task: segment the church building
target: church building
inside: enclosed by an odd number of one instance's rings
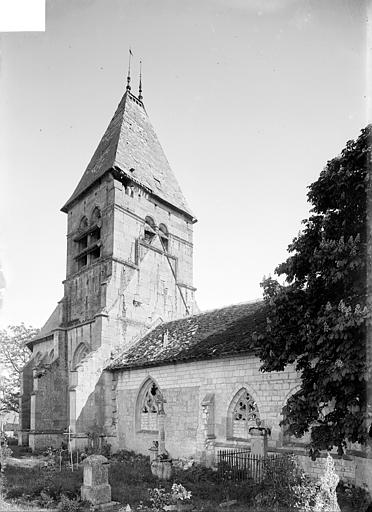
[[[114,450],[127,449],[146,454],[158,435],[159,411],[164,412],[166,447],[171,457],[190,457],[212,464],[219,448],[250,447],[249,429],[257,420],[270,429],[269,450],[280,450],[287,444],[296,445],[281,430],[282,409],[288,399],[298,388],[300,380],[294,368],[289,367],[283,372],[261,373],[259,360],[253,353],[253,340],[257,332],[264,332],[266,321],[263,302],[250,302],[201,313],[196,305],[193,281],[193,230],[196,219],[188,205],[151,124],[144,105],[141,88],[137,96],[132,93],[129,76],[126,90],[88,166],[74,191],[61,210],[67,215],[67,265],[63,297],[38,335],[27,344],[33,354],[23,373],[19,442],[35,450],[48,446],[59,447],[67,431],[71,432],[73,445],[82,450],[92,432],[104,437]]]

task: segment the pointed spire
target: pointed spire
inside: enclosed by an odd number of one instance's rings
[[[140,68],[139,85],[139,93],[138,98],[141,102],[143,98],[142,93],[142,62],[140,59]]]
[[[129,91],[131,90],[130,82],[131,80],[130,74],[131,58],[133,54],[132,53],[131,48],[129,48],[129,59],[128,66],[127,81],[126,90]]]

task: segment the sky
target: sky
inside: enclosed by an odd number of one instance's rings
[[[186,198],[198,221],[194,227],[194,279],[199,307],[204,310],[262,297],[260,282],[288,257],[287,247],[301,228],[301,220],[308,216],[307,187],[316,180],[328,160],[340,153],[347,140],[356,138],[367,121],[366,41],[367,29],[367,3],[359,0],[47,0],[46,32],[0,33],[0,220],[0,257],[6,284],[0,316],[0,327],[23,322],[41,328],[63,294],[66,256],[66,215],[59,211],[78,183],[124,92],[129,46],[132,50],[132,92],[136,93],[140,58],[143,62],[143,92],[145,107]]]

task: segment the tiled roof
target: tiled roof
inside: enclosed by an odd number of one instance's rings
[[[26,345],[32,345],[37,341],[52,335],[53,331],[58,328],[61,324],[62,304],[58,303],[56,307],[50,316],[47,321],[39,331],[36,336],[27,341]]]
[[[263,333],[266,325],[266,315],[264,305],[262,301],[258,302],[234,305],[187,317],[160,325],[146,335],[127,351],[122,354],[107,367],[112,370],[151,366],[191,360],[200,360],[252,352],[252,333]]]
[[[118,169],[128,177],[154,194],[182,211],[193,217],[165,155],[141,101],[127,91],[124,95],[85,172],[71,197],[61,210],[67,212],[69,207],[79,196],[108,171],[113,168]]]

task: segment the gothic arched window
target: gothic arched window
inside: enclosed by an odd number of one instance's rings
[[[229,406],[228,414],[227,437],[238,439],[249,439],[249,428],[256,425],[256,420],[259,419],[259,412],[258,407],[255,401],[245,388],[242,388],[235,396]]]
[[[71,365],[72,370],[76,370],[81,361],[86,357],[89,352],[89,349],[85,343],[80,343],[76,349],[74,353]]]
[[[163,406],[164,400],[158,387],[152,379],[148,379],[145,383],[140,391],[137,402],[136,420],[137,426],[137,430],[142,431],[147,431],[156,432],[158,429],[158,414]]]
[[[159,227],[159,234],[162,246],[164,250],[164,251],[168,252],[169,242],[169,236],[167,227],[163,224],[160,224]]]
[[[74,239],[77,244],[77,254],[75,258],[77,262],[77,269],[79,270],[85,267],[89,264],[93,262],[101,256],[101,228],[102,222],[100,209],[96,206],[92,211],[89,224],[86,215],[81,219],[77,233]]]
[[[151,217],[147,216],[145,219],[144,234],[144,239],[147,243],[151,243],[155,235],[155,223],[153,219]]]
[[[90,263],[97,259],[101,256],[101,227],[102,223],[101,218],[101,213],[98,207],[95,207],[92,213],[91,220],[91,229],[89,237],[89,244],[92,249],[90,253]]]
[[[42,353],[39,351],[38,351],[35,356],[34,359],[34,366],[38,366],[41,362],[42,358]]]

